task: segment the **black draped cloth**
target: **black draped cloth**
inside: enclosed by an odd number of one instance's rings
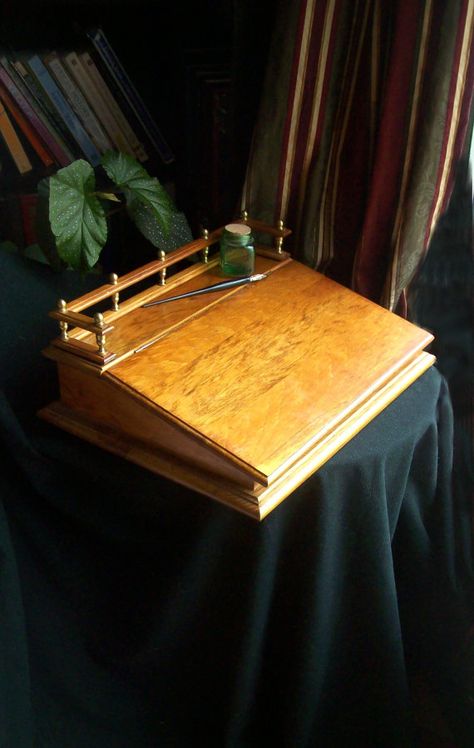
[[[412,680],[420,671],[436,690],[462,744],[472,739],[465,687],[469,677],[463,645],[469,624],[456,547],[457,512],[451,498],[452,422],[450,401],[444,380],[433,367],[260,524],[81,441],[37,419],[36,410],[57,397],[56,368],[39,353],[56,333],[56,325],[46,316],[58,297],[74,298],[95,282],[67,271],[61,275],[12,255],[0,256],[1,279],[0,506],[0,747],[7,748],[116,748],[205,747],[417,746],[412,703]]]

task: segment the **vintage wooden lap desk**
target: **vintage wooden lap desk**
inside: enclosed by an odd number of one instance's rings
[[[252,228],[272,234],[276,240],[276,251],[259,247],[255,271],[269,274],[265,280],[221,292],[192,297],[144,309],[143,303],[210,285],[222,279],[216,257],[209,259],[207,249],[218,241],[221,228],[119,279],[111,275],[110,284],[71,302],[61,302],[51,315],[59,321],[61,333],[44,352],[58,363],[61,399],[40,411],[40,416],[72,433],[258,519],[262,519],[432,364],[435,358],[423,350],[433,336],[296,261],[282,250],[282,241],[289,231],[248,220]],[[119,294],[126,288],[155,274],[160,282],[122,302]],[[166,267],[202,251],[204,259],[166,279]],[[81,311],[106,300],[113,308],[89,317]]]

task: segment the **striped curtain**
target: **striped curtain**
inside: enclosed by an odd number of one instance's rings
[[[474,75],[474,0],[282,0],[277,15],[261,107],[252,146],[241,204],[252,214],[275,224],[281,217],[293,231],[293,252],[299,259],[388,308],[394,309],[421,263],[437,222],[446,208],[452,187],[453,174],[469,134]]]

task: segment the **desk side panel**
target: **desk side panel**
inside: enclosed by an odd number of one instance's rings
[[[190,433],[184,433],[174,424],[162,419],[156,408],[146,407],[133,394],[118,388],[105,375],[98,377],[72,367],[61,365],[58,367],[60,383],[61,401],[64,408],[87,419],[99,430],[114,432],[130,444],[148,445],[157,451],[169,455],[209,473],[218,475],[249,490],[253,490],[256,486],[255,476],[251,475],[221,455],[210,450]]]

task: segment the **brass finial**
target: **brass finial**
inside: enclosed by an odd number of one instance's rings
[[[243,209],[241,213],[241,215],[242,221],[246,223],[248,220],[248,213],[246,209]]]
[[[210,246],[206,246],[203,251],[203,262],[208,264],[209,247]],[[203,238],[207,241],[209,238],[209,233],[208,229],[204,228],[202,232],[202,234]]]
[[[104,326],[104,317],[102,313],[96,313],[94,316],[94,321],[97,326],[102,327]]]
[[[112,307],[113,311],[118,311],[119,309],[119,292],[116,292],[112,297]],[[117,274],[113,273],[111,273],[109,277],[109,282],[113,285],[117,285],[118,283],[118,278]]]
[[[68,323],[64,321],[59,321],[60,335],[60,339],[64,341],[68,341]],[[67,313],[67,302],[63,299],[59,299],[57,303],[57,307],[59,312],[63,313]]]
[[[166,268],[164,268],[160,271],[159,276],[160,274],[160,279],[159,284],[163,286],[166,282]],[[164,250],[160,250],[159,253],[159,257],[160,261],[164,262],[166,258],[166,254]]]

